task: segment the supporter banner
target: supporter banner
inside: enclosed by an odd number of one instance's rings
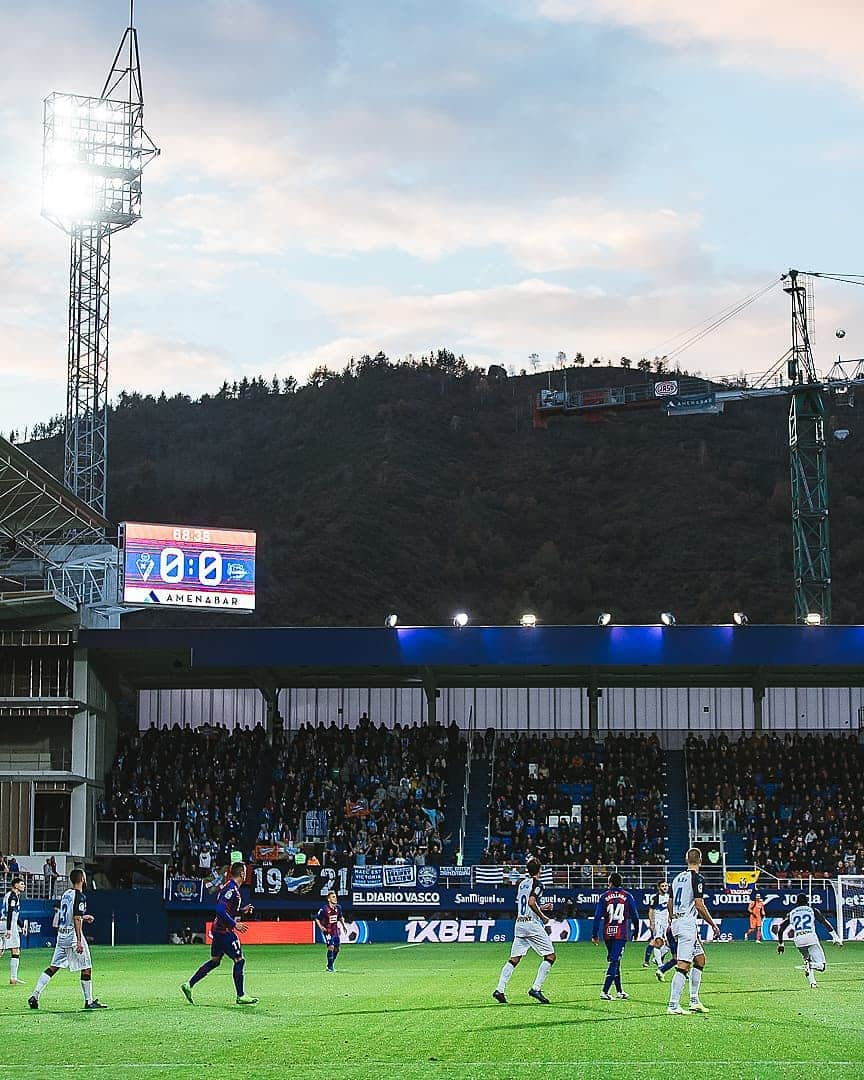
[[[471,866],[443,866],[438,869],[439,878],[451,883],[469,885],[471,881]]]
[[[725,874],[725,883],[727,888],[732,889],[741,889],[755,886],[761,873],[757,867],[750,870],[727,870]]]
[[[305,835],[307,839],[320,838],[326,838],[328,834],[328,829],[329,815],[327,811],[321,810],[310,810],[305,812]]]
[[[204,900],[204,883],[202,879],[184,878],[172,878],[169,884],[169,900],[173,902],[200,903]]]
[[[309,897],[313,900],[325,895],[334,887],[336,872],[330,868],[312,867],[299,868],[287,862],[280,861],[267,866],[257,866],[253,868],[249,885],[252,898],[286,899],[290,897]]]
[[[413,864],[409,865],[385,865],[383,868],[383,885],[386,887],[414,887],[417,883],[417,869]]]
[[[355,866],[352,870],[352,886],[355,888],[380,888],[383,884],[383,866]]]

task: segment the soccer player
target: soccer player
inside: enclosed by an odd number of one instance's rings
[[[533,949],[541,958],[536,977],[528,995],[541,1004],[548,1004],[549,1000],[542,991],[542,987],[556,959],[554,948],[549,937],[550,918],[538,902],[543,888],[540,881],[541,863],[532,856],[526,864],[527,875],[520,880],[517,889],[517,917],[510,957],[501,970],[497,987],[491,996],[501,1004],[507,1004],[505,990],[513,972],[529,949]]]
[[[663,964],[663,954],[670,949],[665,938],[669,923],[668,906],[668,883],[662,879],[658,884],[657,890],[650,899],[648,913],[650,932],[650,939],[646,946],[643,967],[648,967],[652,951],[658,970]]]
[[[86,885],[86,875],[83,869],[73,869],[69,875],[70,887],[61,896],[57,933],[57,941],[51,963],[39,977],[32,995],[27,1001],[31,1009],[38,1009],[40,997],[45,987],[60,968],[65,968],[71,972],[79,971],[85,1009],[91,1010],[108,1008],[92,995],[92,966],[88,943],[83,933],[83,925],[93,923],[94,917],[86,913],[86,898],[84,892]]]
[[[690,981],[690,1013],[707,1013],[708,1009],[700,1002],[699,991],[706,958],[699,936],[698,917],[706,921],[717,936],[719,930],[704,902],[704,880],[700,872],[702,859],[701,851],[693,846],[686,853],[687,869],[678,874],[673,880],[668,905],[671,932],[676,941],[676,970],[672,980],[668,1011],[670,1015],[686,1015],[680,1004],[680,997],[689,973]]]
[[[628,938],[628,929],[632,924],[634,941],[638,938],[639,924],[638,908],[634,896],[622,887],[622,876],[614,871],[608,878],[609,888],[600,895],[595,910],[592,934],[592,944],[599,944],[601,924],[604,942],[607,948],[607,970],[600,997],[605,1000],[611,1000],[610,990],[614,983],[617,999],[627,1000],[628,996],[621,986],[620,963]]]
[[[23,981],[18,978],[18,973],[20,954],[20,927],[19,923],[20,905],[20,898],[25,890],[24,878],[16,877],[11,880],[9,889],[3,898],[2,907],[2,921],[0,925],[3,935],[0,945],[0,952],[8,948],[10,955],[10,985],[20,985]]]
[[[335,972],[335,961],[340,950],[341,942],[340,931],[347,933],[342,911],[338,901],[337,893],[330,891],[327,895],[327,903],[319,909],[316,915],[316,922],[322,933],[327,949],[327,972]]]
[[[776,931],[778,940],[778,953],[782,955],[784,951],[784,937],[791,922],[793,942],[804,959],[804,973],[811,989],[817,988],[815,971],[824,972],[827,966],[825,955],[816,930],[816,922],[821,923],[829,932],[833,942],[842,947],[842,941],[823,912],[812,907],[806,894],[802,893],[796,897],[796,907],[791,910]]]
[[[240,887],[246,876],[246,865],[240,861],[230,865],[230,881],[221,887],[217,896],[216,912],[212,926],[211,958],[203,964],[181,988],[188,1002],[193,1005],[192,988],[209,973],[219,967],[223,954],[233,959],[233,976],[237,1005],[256,1005],[259,999],[244,994],[244,975],[245,961],[238,936],[247,933],[247,926],[241,920],[241,915],[252,913],[252,904],[242,906]]]
[[[748,905],[749,919],[749,927],[744,936],[744,940],[749,940],[750,934],[755,932],[757,944],[762,942],[762,931],[763,919],[765,915],[765,906],[760,893],[755,892],[752,899]]]

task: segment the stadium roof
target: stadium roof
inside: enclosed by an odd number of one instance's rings
[[[71,535],[99,535],[109,528],[108,521],[77,497],[45,469],[4,438],[0,437],[0,536],[29,551],[41,555],[46,544],[51,544]]]
[[[623,626],[364,628],[267,628],[191,630],[147,629],[80,631],[79,644],[111,690],[198,687],[382,687],[422,685],[442,687],[516,686],[673,686],[850,686],[864,684],[864,626],[722,626],[700,627]]]

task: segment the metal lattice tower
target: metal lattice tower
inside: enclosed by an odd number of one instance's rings
[[[790,296],[792,311],[792,342],[788,363],[788,374],[793,387],[789,413],[789,436],[792,509],[795,617],[800,624],[818,618],[824,623],[831,620],[831,588],[828,481],[825,436],[825,404],[812,353],[812,296],[798,271],[790,269],[784,291]]]
[[[130,21],[118,48],[100,97],[53,93],[45,100],[42,214],[70,235],[70,265],[64,479],[66,486],[98,513],[105,515],[107,479],[108,339],[111,235],[134,224],[141,217],[141,176],[144,168],[159,152],[143,128],[144,107],[137,34],[130,4]]]

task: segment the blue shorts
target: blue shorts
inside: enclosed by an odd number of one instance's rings
[[[338,947],[342,944],[339,932],[325,935],[325,942],[328,947]]]
[[[624,939],[607,938],[605,943],[607,947],[607,957],[608,961],[619,960],[623,954],[626,943]]]
[[[232,931],[228,932],[223,932],[213,931],[212,936],[211,953],[211,957],[220,959],[223,954],[236,962],[242,958],[242,950],[239,939],[237,934]]]

